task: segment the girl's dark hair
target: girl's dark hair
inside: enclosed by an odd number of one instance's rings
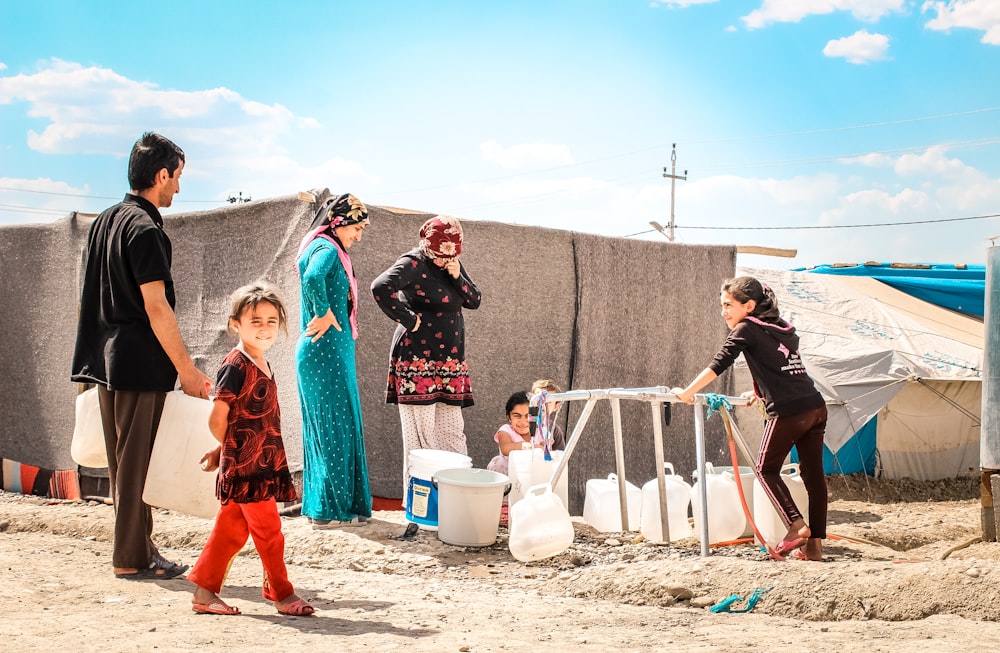
[[[505,414],[507,415],[517,406],[523,404],[530,404],[530,399],[528,393],[525,391],[519,391],[512,394],[507,400],[506,405]]]
[[[230,298],[231,308],[227,321],[227,328],[231,329],[231,321],[239,322],[240,318],[244,311],[248,309],[253,310],[259,304],[263,302],[269,303],[277,309],[279,317],[279,326],[287,336],[287,314],[283,303],[276,289],[266,282],[258,282],[241,287],[232,293]]]
[[[168,171],[170,178],[173,178],[181,162],[185,160],[185,154],[181,148],[165,137],[154,132],[145,132],[134,144],[130,155],[128,169],[128,180],[132,191],[143,191],[153,187],[159,171],[164,168]]]
[[[722,285],[721,290],[730,294],[742,304],[752,300],[756,303],[751,315],[765,321],[773,322],[780,318],[777,298],[771,288],[752,277],[744,276],[725,281]]]

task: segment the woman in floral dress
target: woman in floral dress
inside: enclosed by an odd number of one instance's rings
[[[410,449],[434,449],[466,454],[467,450],[461,408],[474,404],[468,366],[465,356],[465,334],[463,308],[477,309],[481,301],[481,293],[458,258],[462,251],[463,231],[457,219],[439,215],[425,222],[419,232],[419,246],[404,254],[372,283],[372,293],[381,310],[398,324],[392,340],[386,398],[387,403],[398,404],[403,435],[404,497],[406,493],[407,466]]]

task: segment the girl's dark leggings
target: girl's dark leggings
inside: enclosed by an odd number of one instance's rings
[[[806,520],[813,538],[825,538],[828,506],[827,486],[823,468],[824,437],[827,420],[827,410],[826,405],[794,415],[771,418],[766,422],[755,472],[763,487],[780,510],[787,524],[804,517],[796,506],[790,492],[781,477],[780,470],[792,447],[796,447],[800,464],[800,473],[809,498],[809,514]]]

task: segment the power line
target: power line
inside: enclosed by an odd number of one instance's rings
[[[689,226],[677,225],[675,229],[702,230],[739,230],[754,231],[837,229],[907,226],[956,222],[999,218],[1000,214],[987,215],[925,220],[884,223],[851,224],[839,225],[776,226],[757,226],[753,227],[735,226]],[[655,228],[622,236],[629,237],[651,233],[656,233]]]
[[[0,190],[16,192],[20,192],[47,195],[71,197],[83,199],[120,200],[123,195],[111,196],[98,196],[70,193],[19,188],[0,186]],[[178,198],[175,201],[179,203],[206,203],[221,204],[226,200],[187,200]]]

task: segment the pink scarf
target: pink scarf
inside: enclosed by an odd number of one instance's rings
[[[321,237],[334,244],[340,261],[349,279],[350,291],[349,301],[350,311],[349,316],[353,340],[358,338],[357,302],[357,282],[350,257],[345,250],[329,231],[331,226],[328,222],[307,233],[300,245],[298,254],[299,260],[308,245],[317,237]]]

